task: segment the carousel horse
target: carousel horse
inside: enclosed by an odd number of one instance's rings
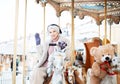
[[[68,80],[68,84],[86,84],[86,71],[83,67],[79,67],[77,68],[73,66],[69,67],[67,71],[68,71],[68,77],[67,75]]]
[[[48,67],[47,72],[48,76],[52,76],[50,75],[53,73],[51,81],[52,84],[64,84],[64,75],[63,70],[64,72],[64,66],[63,68],[64,64],[65,53],[58,52],[54,52],[56,53],[53,53],[52,57],[51,55],[50,58],[48,60]],[[57,77],[57,81],[56,79]]]
[[[77,51],[76,54],[75,60],[73,64],[74,66],[78,67],[82,67],[84,63],[83,62],[83,52]]]
[[[117,56],[113,58],[112,61],[113,70],[119,72],[120,72],[120,57],[117,57]]]
[[[56,52],[53,53],[48,60],[48,67],[47,71],[48,77],[47,76],[48,82],[44,83],[45,84],[52,84],[50,83],[55,84],[53,83],[58,84],[86,84],[86,71],[84,67],[83,58],[83,53],[81,52],[77,52],[76,57],[76,59],[72,66],[65,68],[67,67],[62,67],[66,65],[64,65],[65,56],[66,57],[63,49],[62,52],[59,52],[58,48],[57,50],[56,48]],[[58,78],[57,80],[55,79]],[[59,60],[58,58],[59,56]]]
[[[120,80],[119,82],[120,78],[120,57],[119,56],[115,56],[112,60],[112,66],[113,68],[111,69],[117,73],[117,84],[120,84]]]
[[[86,70],[85,69],[81,67],[81,68],[78,69],[74,71],[75,79],[76,84],[86,84]]]
[[[83,59],[83,53],[81,52],[77,52],[75,61],[74,61],[73,65],[68,67],[67,69],[68,73],[68,80],[69,84],[86,84],[86,70],[84,66]]]
[[[68,69],[68,82],[71,84],[75,84],[75,79],[74,72],[74,68],[70,67]]]
[[[66,84],[64,76],[64,62],[66,57],[65,50],[65,46],[67,46],[64,42],[60,42],[54,46],[54,52],[49,56],[48,61],[47,71],[48,77],[49,78],[48,82],[44,83],[45,84],[50,84],[48,83],[53,84]],[[57,81],[56,79],[57,77]]]
[[[86,84],[86,72],[85,65],[83,61],[83,52],[77,51],[76,58],[74,64],[73,64],[75,69],[74,73],[75,77],[75,80],[76,84]]]

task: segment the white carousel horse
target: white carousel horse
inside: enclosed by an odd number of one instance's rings
[[[53,66],[54,64],[54,71],[53,69],[54,73],[52,78],[52,82],[51,80],[52,84],[64,84],[64,77],[63,70],[64,72],[63,68],[64,69],[63,65],[64,67],[64,62],[65,54],[63,53],[58,53],[57,51],[55,58]],[[56,79],[57,77],[57,81]],[[62,55],[61,56],[61,54],[62,54]]]
[[[69,67],[68,70],[68,81],[70,84],[74,84],[75,82],[74,69],[75,68]]]
[[[65,81],[64,74],[63,74],[65,69],[64,69],[63,65],[64,67],[64,61],[66,57],[65,52],[64,54],[65,49],[64,49],[61,51],[59,51],[59,47],[55,46],[55,52],[52,53],[50,57],[49,55],[48,63],[48,67],[47,72],[49,77],[53,72],[53,74],[51,82],[53,84],[65,84]],[[86,81],[86,77],[83,77],[84,73],[83,72],[82,66],[81,68],[76,70],[75,68],[71,67],[72,68],[68,68],[68,77],[67,78],[69,83],[67,84],[71,83],[69,84],[76,84],[76,80],[80,82],[80,84],[86,84],[82,82],[85,81]],[[77,74],[76,72],[77,70]],[[57,81],[56,79],[57,77]],[[77,84],[79,84],[78,82]]]
[[[117,71],[120,72],[120,57],[118,55],[116,58],[115,56],[112,60],[113,71]]]
[[[66,57],[66,54],[63,52],[61,52],[56,50],[56,51],[51,54],[48,59],[48,64],[47,69],[48,67],[47,72],[48,76],[51,76],[52,72],[53,73],[51,81],[52,84],[65,84],[64,73],[64,61]],[[57,81],[56,79],[57,77]]]

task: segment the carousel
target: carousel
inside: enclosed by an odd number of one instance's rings
[[[114,84],[120,84],[120,56],[119,58],[120,52],[120,44],[112,44],[111,41],[111,27],[113,23],[117,25],[119,25],[120,23],[120,1],[118,0],[36,0],[36,3],[41,5],[43,8],[43,42],[45,42],[46,36],[46,15],[46,7],[48,4],[52,6],[54,9],[59,20],[58,24],[61,26],[60,23],[60,19],[62,12],[66,11],[70,12],[71,16],[70,29],[71,33],[69,38],[71,43],[70,49],[71,53],[71,57],[70,62],[60,65],[63,66],[65,67],[58,73],[56,70],[56,68],[54,68],[54,72],[51,76],[44,79],[44,83],[42,84],[92,84],[109,84],[107,83]],[[87,16],[89,16],[93,18],[98,26],[98,37],[94,37],[87,41],[82,43],[82,44],[81,48],[77,49],[75,47],[76,43],[75,36],[75,24],[76,24],[74,20],[77,16],[81,20],[82,20]],[[96,61],[96,55],[100,55],[98,53],[94,51],[95,54],[91,53],[93,49],[93,48],[100,49],[100,51],[102,51],[101,47],[101,45],[104,51],[104,49],[103,47],[108,45],[109,43],[113,48],[113,50],[108,53],[110,51],[107,51],[107,56],[105,51],[105,55],[106,57],[104,62],[100,64],[99,62],[98,64],[102,73],[102,77],[100,73],[97,78],[96,76],[93,77],[94,70],[93,69],[94,66],[93,66]],[[14,55],[12,55],[13,61],[13,78],[12,83],[15,84],[16,84],[16,65],[17,49],[17,45],[18,17],[19,0],[16,0],[15,25],[14,45]],[[25,67],[26,62],[25,58],[26,54],[26,33],[27,11],[27,0],[25,0],[25,7],[24,30],[24,42],[23,53],[21,57],[20,55],[23,65],[23,72],[22,83],[25,84],[25,79],[24,79],[26,75],[26,65]],[[100,25],[104,25],[104,37],[102,39],[100,36]],[[55,55],[57,55],[62,56],[64,52],[62,51],[60,52],[56,52]],[[109,30],[109,39],[108,37],[107,32],[108,27],[107,26],[107,22],[108,22],[110,26]],[[57,58],[55,58],[56,64],[57,65],[57,63],[61,62],[61,59]],[[59,75],[63,78],[61,80],[57,81],[56,77]],[[97,81],[91,82],[91,78],[93,78]],[[102,52],[100,52],[101,58],[104,55],[101,55]],[[6,60],[5,56],[2,55],[2,58],[3,56]],[[106,49],[110,49],[112,47],[110,47]],[[107,80],[113,80],[109,82]],[[112,54],[111,58],[109,55],[110,54],[111,55]],[[1,65],[3,62],[4,61],[1,61]],[[103,78],[103,73],[105,76]],[[59,68],[59,66],[54,66],[57,67]],[[64,20],[66,20],[65,17]],[[110,59],[110,61],[107,60]],[[99,78],[100,75],[101,78]],[[104,24],[103,23],[104,20]]]
[[[56,15],[58,18],[61,17],[61,13],[64,11],[69,11],[71,14],[71,39],[70,37],[71,43],[71,51],[72,53],[71,58],[71,63],[74,63],[74,65],[77,65],[75,69],[75,66],[73,69],[73,65],[69,65],[69,67],[67,67],[68,73],[67,77],[65,74],[65,84],[90,84],[89,77],[88,78],[89,69],[92,68],[93,62],[94,64],[95,59],[90,53],[91,51],[89,50],[93,47],[98,47],[102,45],[112,44],[111,41],[111,33],[110,34],[110,39],[108,39],[107,34],[107,22],[109,22],[110,26],[111,27],[112,23],[119,24],[120,20],[120,5],[119,7],[120,1],[118,0],[36,0],[37,3],[42,5],[44,9],[44,16],[45,14],[45,8],[47,4],[53,5],[52,6],[56,12]],[[92,38],[92,42],[87,42],[83,43],[84,49],[83,47],[83,51],[76,50],[75,47],[75,42],[72,40],[75,40],[75,36],[74,25],[75,25],[74,18],[78,17],[77,16],[82,20],[85,16],[89,16],[93,18],[97,22],[95,23],[99,26],[98,29],[100,30],[100,26],[102,23],[103,20],[104,22],[104,37],[102,40],[100,37],[100,31],[97,32],[99,32],[99,37],[96,37]],[[117,74],[116,80],[112,80],[114,81],[110,84],[116,83],[114,84],[119,84],[119,74]],[[82,58],[79,60],[80,62],[80,66],[82,66],[82,67],[78,69],[78,65],[76,64],[75,64],[77,59],[78,62],[78,58],[77,56],[79,56]],[[82,59],[85,58],[85,62],[84,63]],[[110,83],[108,82],[104,82],[105,84]],[[115,47],[117,45],[113,45],[115,49]],[[45,24],[45,19],[44,20],[44,26]],[[50,81],[46,83],[47,84],[50,82]],[[111,29],[110,27],[110,33],[111,31]],[[114,52],[118,53],[117,51]],[[94,83],[97,84],[99,83]],[[45,16],[43,17],[45,18]],[[103,84],[102,82],[101,84]],[[83,54],[84,53],[86,54]]]

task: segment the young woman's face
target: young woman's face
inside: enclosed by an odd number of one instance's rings
[[[49,31],[49,35],[50,35],[52,40],[57,40],[59,37],[58,38],[59,34],[55,29],[50,29]]]

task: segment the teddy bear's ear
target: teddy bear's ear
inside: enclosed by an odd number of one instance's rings
[[[97,47],[92,47],[90,50],[90,53],[93,57],[96,53]]]

